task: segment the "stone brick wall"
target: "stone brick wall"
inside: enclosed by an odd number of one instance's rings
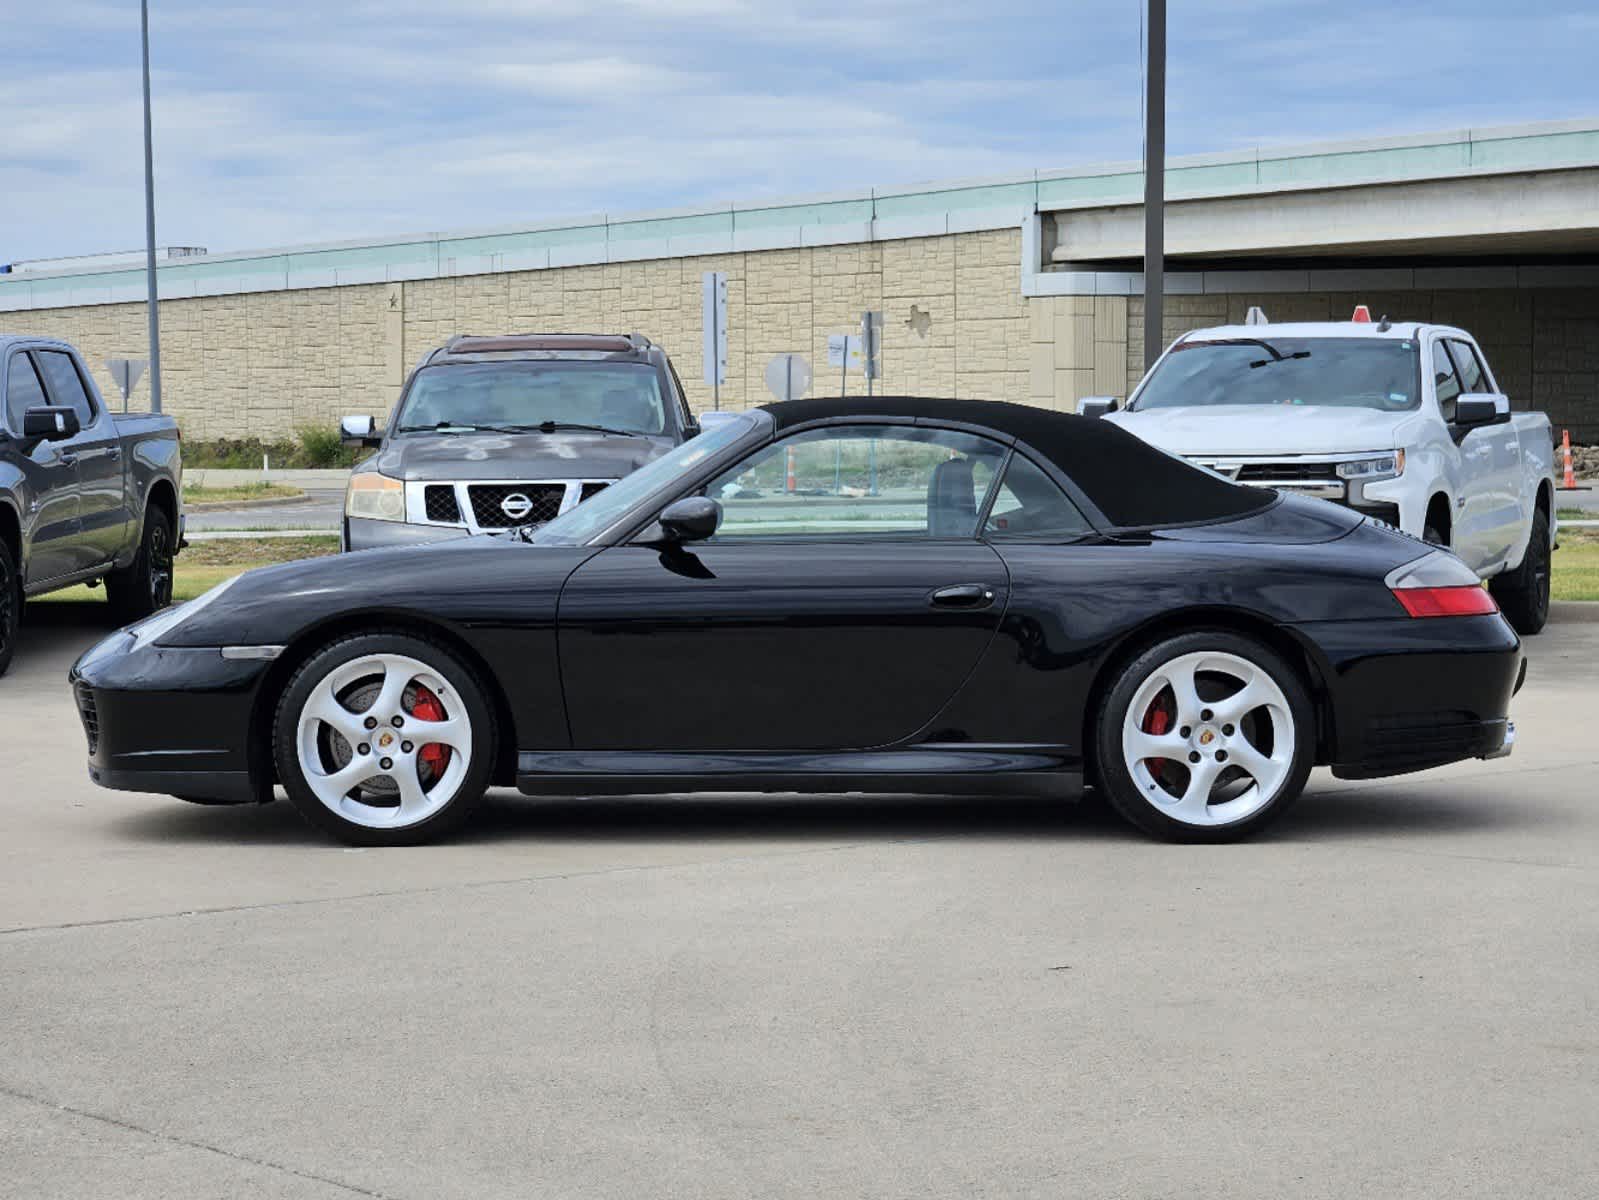
[[[385,415],[417,358],[452,334],[516,331],[639,331],[668,348],[696,410],[711,408],[711,390],[702,382],[701,273],[716,269],[728,274],[729,378],[721,391],[724,409],[765,403],[764,370],[772,356],[790,351],[808,356],[816,378],[811,394],[838,395],[841,377],[826,365],[828,334],[856,332],[863,309],[885,312],[878,392],[1014,400],[1071,411],[1083,395],[1128,393],[1142,374],[1144,323],[1141,297],[1023,297],[1020,288],[1021,232],[1006,230],[859,244],[168,301],[162,303],[164,401],[192,438],[251,435],[274,440],[353,411]],[[1358,302],[1400,320],[1441,321],[1470,328],[1483,342],[1500,383],[1518,407],[1539,407],[1579,442],[1599,443],[1599,289],[1169,296],[1161,335],[1168,343],[1187,330],[1243,320],[1250,305],[1261,304],[1274,322],[1345,319]],[[62,336],[82,348],[107,399],[117,396],[103,360],[144,355],[145,311],[142,303],[6,313],[0,329]],[[865,379],[852,373],[841,384],[849,395],[865,394]],[[148,407],[148,383],[141,380],[132,404]]]
[[[718,269],[728,274],[729,377],[721,392],[724,409],[765,403],[764,369],[773,355],[792,351],[809,356],[816,378],[811,394],[839,394],[840,376],[826,366],[828,334],[858,331],[860,313],[868,307],[884,311],[882,374],[875,391],[1029,400],[1029,310],[1020,292],[1020,232],[1000,231],[918,239],[341,287],[163,301],[161,306],[164,404],[191,437],[287,438],[308,425],[330,425],[347,412],[387,413],[407,373],[423,353],[453,334],[516,331],[638,331],[668,348],[695,409],[711,408],[711,389],[702,382],[701,273]],[[9,313],[0,322],[6,331],[63,337],[80,347],[109,403],[118,397],[103,360],[145,355],[145,306],[126,304]],[[843,383],[849,395],[865,394],[865,379],[853,373]],[[148,377],[136,388],[132,407],[148,408]]]

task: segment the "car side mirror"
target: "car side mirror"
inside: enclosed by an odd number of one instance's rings
[[[720,523],[722,512],[719,502],[703,496],[688,496],[680,499],[667,506],[660,514],[658,520],[663,540],[674,545],[704,540],[714,535]]]
[[[1086,397],[1079,401],[1078,410],[1078,415],[1091,418],[1098,418],[1119,410],[1121,402],[1119,397],[1105,396]]]
[[[1465,393],[1457,397],[1455,408],[1455,424],[1464,427],[1476,427],[1508,423],[1511,418],[1510,402],[1507,396],[1501,394],[1483,393]]]
[[[25,410],[22,433],[25,440],[40,441],[62,441],[77,435],[80,431],[80,424],[76,411],[68,406],[40,406]]]
[[[381,444],[381,438],[377,432],[375,420],[371,415],[353,415],[344,417],[340,424],[341,441],[345,444],[366,447],[375,447]]]

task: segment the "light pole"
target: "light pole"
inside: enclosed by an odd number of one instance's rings
[[[143,88],[144,173],[145,195],[147,300],[150,382],[152,411],[158,414],[162,411],[154,201],[148,6],[148,0],[141,0],[141,21]]]
[[[1163,349],[1165,101],[1166,49],[1166,0],[1147,0],[1147,33],[1144,156],[1145,193],[1144,314],[1144,363],[1146,372],[1153,366]]]

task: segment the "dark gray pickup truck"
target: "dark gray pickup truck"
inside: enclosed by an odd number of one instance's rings
[[[171,602],[173,561],[182,537],[181,444],[174,420],[157,414],[110,414],[75,348],[52,339],[0,335],[0,675],[9,666],[17,644],[23,599],[81,583],[103,581],[116,616],[125,622],[139,619]]]

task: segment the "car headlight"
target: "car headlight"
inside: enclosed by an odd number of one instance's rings
[[[405,522],[405,507],[404,484],[399,480],[374,472],[363,472],[352,476],[348,484],[345,513],[350,517],[396,522]]]
[[[1366,481],[1394,477],[1403,473],[1405,462],[1405,452],[1401,449],[1387,454],[1338,463],[1335,468],[1338,476],[1347,480],[1362,480]]]

